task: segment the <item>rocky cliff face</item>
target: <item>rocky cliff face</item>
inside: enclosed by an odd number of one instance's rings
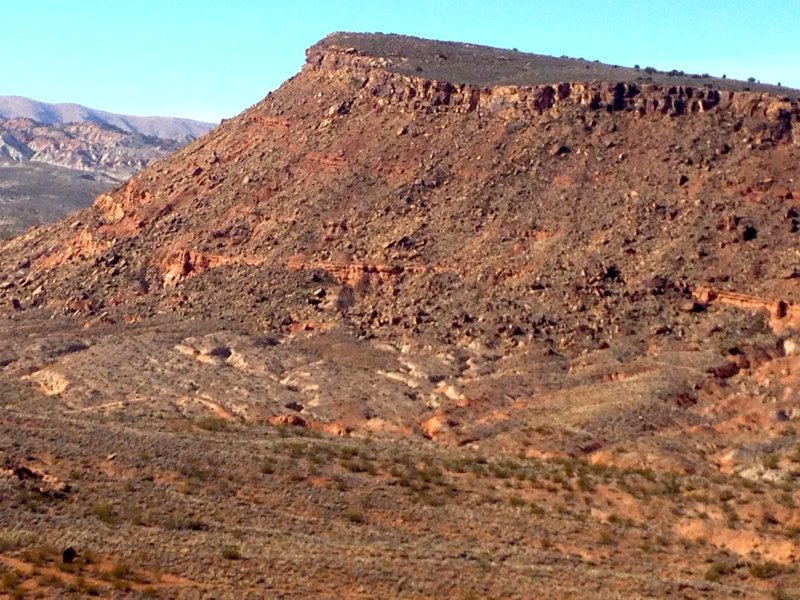
[[[753,551],[788,569],[800,550],[780,526],[797,525],[786,504],[796,501],[794,421],[800,413],[798,345],[800,292],[797,244],[800,233],[800,113],[795,96],[676,82],[554,77],[576,65],[466,46],[420,42],[405,49],[394,37],[336,35],[311,48],[303,70],[260,103],[164,160],[152,164],[67,221],[34,230],[0,245],[0,304],[8,347],[0,355],[5,381],[71,411],[150,427],[174,419],[216,419],[243,427],[266,423],[361,440],[473,451],[570,466],[561,484],[547,489],[546,501],[574,505],[573,491],[588,505],[575,529],[598,534],[551,551],[561,557],[586,546],[587,557],[604,556],[600,528],[631,519],[673,540],[651,563],[690,573],[700,588],[707,565],[685,565],[685,544],[755,562]],[[588,478],[614,470],[642,480],[640,487]],[[644,577],[640,562],[613,553],[623,573]],[[719,595],[731,595],[744,568],[732,567]],[[525,75],[515,82],[509,62],[520,61]],[[793,585],[795,574],[776,570],[777,581]],[[715,494],[703,505],[698,489]],[[470,487],[469,476],[452,480]]]
[[[236,265],[279,266],[295,273],[302,264],[333,271],[400,272],[424,280],[443,272],[483,289],[482,278],[513,281],[517,290],[561,272],[568,279],[613,264],[623,273],[606,281],[640,281],[662,273],[687,284],[725,275],[729,283],[757,291],[788,289],[779,276],[792,270],[794,170],[800,109],[796,100],[759,93],[630,83],[576,82],[534,86],[476,86],[393,73],[388,58],[362,55],[355,49],[326,45],[311,49],[303,72],[257,106],[224,124],[219,130],[96,200],[94,208],[80,216],[78,231],[63,225],[27,236],[8,246],[30,253],[44,278],[96,261],[104,252],[139,252],[136,269],[147,276],[151,290],[168,290],[211,269]],[[752,279],[735,265],[746,256],[771,276]],[[608,241],[577,256],[573,249],[602,237]],[[463,268],[464,251],[475,252],[474,270]],[[117,275],[103,284],[111,289],[126,285]],[[761,256],[766,244],[772,247],[769,261]],[[664,221],[670,224],[670,238],[664,238]],[[689,260],[686,253],[702,255],[702,260]],[[556,251],[540,253],[545,244]]]
[[[534,85],[487,85],[459,83],[397,73],[390,59],[362,55],[357,49],[324,42],[309,49],[307,56],[308,66],[328,73],[333,77],[351,77],[354,84],[361,87],[361,99],[372,98],[377,106],[399,104],[403,110],[474,112],[487,116],[496,115],[509,119],[530,117],[535,114],[576,105],[609,112],[626,111],[641,117],[665,116],[674,117],[686,114],[702,113],[717,109],[768,122],[775,128],[778,139],[784,136],[791,140],[793,127],[797,136],[796,123],[800,122],[800,101],[789,96],[729,89],[718,89],[711,83],[703,85],[685,85],[652,83],[584,81]]]

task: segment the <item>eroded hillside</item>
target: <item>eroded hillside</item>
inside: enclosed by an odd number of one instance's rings
[[[75,448],[73,426],[94,437],[106,427],[141,440],[115,452],[121,472],[91,463],[78,505],[119,484],[144,460],[154,472],[151,484],[130,484],[139,503],[190,476],[152,445],[202,444],[301,435],[295,446],[267,445],[288,462],[278,482],[286,495],[312,490],[302,518],[317,523],[353,503],[352,485],[369,498],[346,513],[345,546],[375,571],[337,578],[337,557],[314,583],[292,567],[286,576],[293,591],[366,596],[379,585],[390,596],[524,595],[527,578],[544,577],[543,587],[577,597],[588,593],[661,596],[683,585],[702,596],[753,596],[796,586],[796,483],[800,308],[798,245],[800,222],[800,104],[790,96],[653,81],[549,81],[503,73],[502,84],[484,79],[508,52],[420,42],[403,55],[403,38],[339,35],[311,47],[304,69],[260,103],[94,202],[94,207],[51,227],[36,229],[0,246],[0,300],[3,304],[2,382],[7,388],[4,423],[16,428],[29,412],[64,424],[65,457],[51,461],[34,441],[7,449],[7,461],[20,461],[25,448],[63,478],[69,462],[90,460]],[[384,564],[361,546],[365,535],[389,545],[386,528],[416,522],[453,539],[451,572],[464,574],[464,585],[445,585],[408,573],[405,587],[392,579],[402,560],[393,549]],[[509,533],[509,550],[491,547],[488,528],[467,533],[457,508],[406,513],[398,484],[426,507],[477,499],[475,519]],[[260,477],[244,467],[234,487],[248,507],[262,502],[286,511],[278,496],[259,496]],[[216,575],[175,562],[173,571],[200,585],[235,591],[224,559]],[[138,526],[115,504],[128,538],[137,540],[145,523],[157,537],[169,529],[155,515]],[[390,543],[418,570],[429,559],[413,539]],[[243,533],[250,552],[244,570],[261,567],[271,548]],[[288,538],[314,555],[322,541],[298,537],[287,518],[275,517]],[[211,518],[207,530],[225,540],[237,512]],[[510,535],[532,513],[549,534]],[[217,485],[197,483],[199,507],[220,501]],[[495,568],[513,575],[485,590],[477,585]],[[217,465],[242,464],[244,450],[231,447]],[[468,538],[489,562],[454,549]],[[187,533],[203,557],[216,555],[197,535]],[[529,76],[539,63],[523,54],[507,60],[525,62]],[[104,545],[77,524],[81,543]],[[258,595],[256,575],[247,571],[247,586]],[[388,458],[401,447],[406,457],[395,466]],[[553,63],[570,74],[575,63]],[[120,553],[116,541],[102,551]]]

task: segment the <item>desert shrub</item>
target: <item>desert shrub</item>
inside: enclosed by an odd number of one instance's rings
[[[206,471],[200,467],[196,465],[192,464],[186,464],[181,467],[180,471],[182,475],[190,479],[201,481],[206,480],[208,475]]]
[[[59,553],[58,549],[56,547],[49,544],[33,547],[24,550],[22,554],[24,560],[36,566],[41,566],[53,560]]]
[[[200,531],[204,531],[208,529],[208,525],[198,518],[171,514],[162,520],[161,525],[164,529],[173,530]]]
[[[509,498],[509,504],[513,507],[522,507],[525,505],[525,501],[520,497],[515,495]]]
[[[15,530],[5,530],[0,532],[0,552],[4,552],[17,549],[26,546],[31,545],[35,540],[35,536],[32,534],[27,532]]]
[[[199,428],[207,431],[218,432],[228,430],[228,425],[227,421],[221,418],[209,416],[207,417],[203,417],[195,421],[195,425]]]
[[[20,574],[16,570],[12,570],[7,572],[3,574],[0,584],[4,590],[13,590],[20,584],[21,578]]]
[[[783,567],[777,563],[771,561],[767,561],[763,563],[755,563],[749,567],[749,573],[754,577],[761,579],[769,579],[783,573]]]
[[[362,512],[353,508],[351,508],[346,510],[344,514],[345,518],[351,522],[357,524],[361,524],[365,522],[365,518]]]
[[[777,469],[779,462],[779,456],[773,453],[770,453],[763,456],[762,460],[762,464],[765,468],[770,469]]]
[[[709,581],[715,582],[719,581],[722,576],[733,573],[736,565],[721,561],[714,561],[709,567],[705,573],[704,578]]]
[[[240,551],[237,547],[233,546],[227,546],[222,549],[222,557],[228,560],[239,560],[242,556]]]
[[[444,496],[437,494],[431,492],[426,490],[420,490],[416,496],[416,500],[421,503],[433,507],[440,507],[446,505],[446,500]]]
[[[341,466],[349,471],[355,473],[359,473],[366,472],[370,469],[368,463],[357,460],[343,460],[339,462]]]
[[[578,485],[581,491],[587,492],[594,491],[596,486],[594,482],[592,481],[590,477],[585,474],[580,474],[578,481]]]
[[[724,489],[719,492],[719,500],[722,502],[726,502],[735,498],[735,495],[732,490],[728,489]]]
[[[359,453],[357,448],[353,446],[345,446],[340,449],[340,458],[348,458],[353,457],[358,455]]]
[[[79,576],[65,586],[64,590],[70,593],[92,596],[97,596],[100,594],[100,590],[96,585],[88,583],[83,576]]]
[[[784,531],[784,535],[788,538],[792,539],[796,539],[800,538],[800,528],[796,527],[789,527]]]
[[[274,474],[277,463],[276,458],[268,457],[263,460],[259,466],[260,473],[265,474]]]
[[[121,579],[128,578],[131,573],[130,568],[126,564],[122,563],[118,563],[111,569],[110,573],[113,577]]]
[[[612,530],[608,529],[604,529],[600,534],[599,543],[603,545],[616,545],[617,539]]]
[[[443,475],[441,471],[437,466],[430,466],[424,467],[418,470],[418,477],[423,481],[429,483],[433,482],[434,483],[441,484],[443,480]]]
[[[93,507],[93,512],[98,519],[104,523],[109,524],[115,524],[117,520],[117,516],[114,507],[110,503],[104,502],[98,502]]]

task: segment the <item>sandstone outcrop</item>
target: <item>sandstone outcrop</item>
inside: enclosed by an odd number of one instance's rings
[[[567,82],[534,86],[504,85],[483,86],[404,75],[392,71],[392,59],[363,56],[355,48],[345,48],[323,42],[308,50],[306,67],[317,69],[334,77],[347,78],[361,89],[360,95],[372,99],[377,106],[397,105],[410,112],[421,110],[475,112],[482,115],[502,114],[511,118],[519,118],[572,104],[586,106],[594,110],[617,111],[631,111],[639,116],[666,115],[672,117],[718,109],[730,109],[736,115],[761,118],[780,126],[778,133],[791,133],[800,121],[800,101],[763,93],[721,90],[703,86],[647,84],[620,82]]]

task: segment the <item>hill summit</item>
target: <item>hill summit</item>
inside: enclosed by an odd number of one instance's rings
[[[788,507],[795,498],[799,363],[800,104],[791,90],[770,93],[741,82],[659,73],[402,36],[340,33],[311,46],[302,71],[258,104],[95,200],[93,207],[0,245],[3,383],[52,420],[80,413],[88,428],[124,423],[121,435],[158,430],[129,443],[178,445],[184,457],[234,430],[241,447],[219,440],[227,461],[244,464],[237,501],[282,504],[258,487],[252,453],[276,430],[301,436],[292,455],[309,469],[280,479],[309,513],[335,511],[351,485],[364,492],[363,513],[350,508],[343,546],[372,565],[389,564],[410,576],[418,595],[442,595],[442,588],[419,574],[425,561],[414,541],[421,520],[432,537],[470,545],[471,551],[444,550],[443,572],[458,580],[443,595],[463,596],[484,579],[473,549],[505,557],[487,597],[523,594],[524,581],[581,596],[602,585],[628,596],[647,578],[648,595],[669,595],[685,585],[723,597],[763,590],[760,572],[782,586],[798,583],[791,565],[800,550],[780,527],[798,526]],[[332,574],[355,563],[292,535],[304,557],[325,556],[322,588],[292,569],[287,575],[295,590],[351,589]],[[525,505],[548,542],[514,535]],[[350,528],[369,525],[383,549],[363,548]],[[560,569],[524,570],[549,558],[570,562],[570,578]],[[609,550],[619,540],[648,547],[644,557]],[[379,568],[358,577],[391,596]],[[192,469],[161,465],[163,485]],[[688,545],[718,567],[713,573],[704,561],[685,562]],[[291,527],[289,518],[261,513],[271,528]],[[320,456],[351,444],[337,467]],[[202,503],[227,492],[198,483]],[[426,508],[412,508],[402,488]]]

